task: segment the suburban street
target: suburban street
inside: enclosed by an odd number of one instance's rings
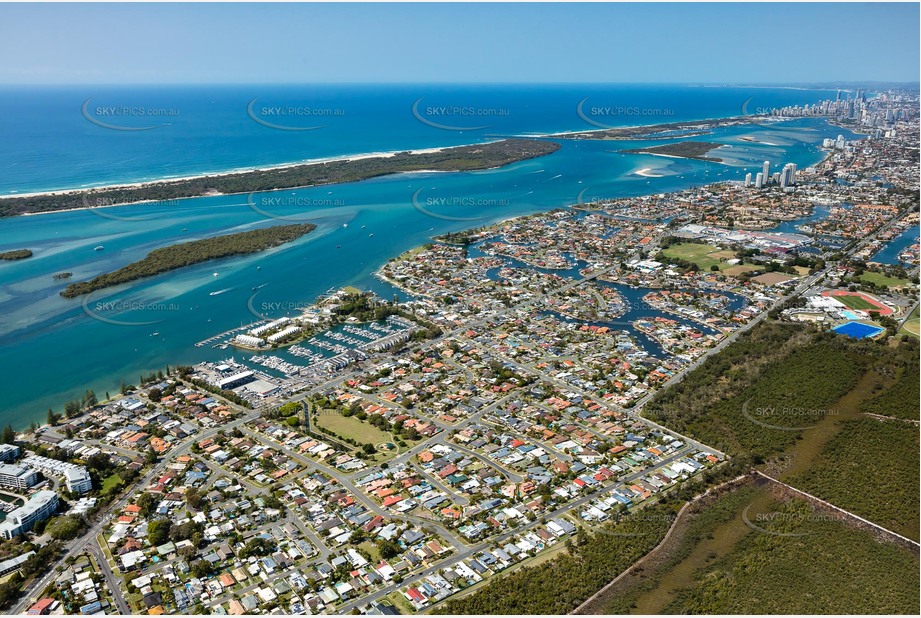
[[[407,578],[401,585],[392,584],[340,608],[343,613],[372,602],[406,585],[468,557],[494,543],[532,528],[537,522],[480,543],[470,544],[434,519],[391,512],[377,503],[355,485],[354,479],[374,471],[375,467],[347,473],[311,459],[249,428],[246,424],[260,417],[260,410],[248,410],[228,402],[242,416],[226,424],[205,430],[180,442],[100,513],[81,536],[65,543],[62,560],[88,551],[100,566],[119,612],[130,613],[120,576],[113,571],[97,541],[98,536],[109,522],[167,469],[169,462],[191,450],[192,445],[221,432],[239,429],[243,434],[284,454],[304,467],[298,477],[319,470],[335,480],[368,510],[387,519],[415,524],[434,531],[454,547],[455,552],[451,557]],[[602,490],[606,492],[669,463],[694,449],[724,457],[719,451],[641,416],[642,410],[660,390],[670,388],[768,317],[771,310],[782,307],[790,300],[807,292],[834,268],[836,264],[827,264],[824,269],[802,278],[794,289],[675,373],[656,390],[637,400],[633,407],[621,410],[631,417],[684,442],[684,448],[650,468],[624,477],[621,481]],[[409,464],[460,507],[468,506],[470,501],[415,464],[411,458],[434,445],[446,445],[496,470],[512,483],[522,483],[524,476],[467,447],[446,441],[449,432],[471,426],[518,395],[512,393],[498,398],[466,418],[451,424],[427,417],[441,431],[391,459],[391,465]],[[558,288],[471,321],[421,345],[421,350],[428,350],[448,338],[478,345],[464,333],[486,325],[497,317],[539,305],[546,299],[585,284],[613,271],[612,265],[569,282]],[[534,362],[521,363],[491,348],[488,353],[516,370],[536,376],[564,392],[573,392],[601,406],[610,406],[608,402],[538,368]],[[302,401],[309,395],[330,392],[364,370],[360,363],[305,391],[286,398],[285,402]],[[51,570],[31,584],[22,598],[12,609],[13,613],[22,613],[55,577],[55,571]],[[332,552],[300,517],[289,513],[285,516],[315,547],[320,557],[327,558]],[[264,494],[268,491],[206,459],[205,464],[215,473],[238,479],[250,495]],[[900,214],[848,249],[845,258],[854,255],[877,235],[898,222],[905,214]],[[138,458],[142,453],[94,440],[84,440],[86,444],[126,457]],[[577,509],[597,496],[593,494],[581,497],[554,510],[551,517]],[[364,394],[366,398],[391,410],[395,405],[376,396]],[[563,461],[570,461],[572,457],[545,445],[548,453]],[[606,437],[592,428],[579,424],[583,429],[602,439]],[[915,302],[900,318],[899,327],[908,319]],[[144,571],[156,571],[173,562],[168,560]],[[58,439],[66,436],[52,427],[47,433]],[[466,367],[458,366],[472,378],[472,373]],[[638,256],[638,249],[630,257]]]

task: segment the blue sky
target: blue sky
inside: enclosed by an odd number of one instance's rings
[[[132,5],[0,4],[0,83],[219,83],[394,82],[641,82],[784,83],[870,80],[919,81],[919,4],[794,4],[298,4],[136,4]]]

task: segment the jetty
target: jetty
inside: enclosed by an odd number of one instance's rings
[[[257,321],[255,322],[232,329],[226,331],[212,336],[199,342],[195,343],[195,347],[202,347],[213,344],[230,336],[253,329],[266,321]]]

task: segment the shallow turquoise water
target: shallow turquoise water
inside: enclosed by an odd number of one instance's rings
[[[90,386],[100,394],[117,391],[121,379],[136,384],[139,374],[171,365],[225,357],[229,351],[193,347],[196,341],[257,319],[252,310],[275,316],[292,313],[330,288],[351,284],[389,296],[394,292],[371,276],[387,259],[427,241],[434,235],[597,198],[666,192],[720,180],[741,179],[767,158],[778,165],[791,161],[803,168],[822,159],[816,144],[842,131],[819,120],[802,120],[767,128],[745,127],[723,128],[704,138],[732,146],[720,150],[728,165],[615,152],[645,144],[636,142],[565,142],[554,155],[494,170],[472,173],[421,173],[393,176],[359,183],[276,193],[282,203],[242,195],[189,199],[172,206],[137,205],[106,209],[105,214],[123,218],[118,221],[87,210],[0,220],[0,250],[28,247],[35,253],[29,260],[0,264],[0,370],[6,386],[0,402],[0,422],[22,426],[33,420],[43,421],[49,406],[57,409]],[[197,265],[166,275],[95,293],[88,299],[63,299],[58,293],[68,282],[53,280],[53,273],[73,271],[72,281],[83,280],[140,259],[153,248],[207,236],[290,222],[290,217],[317,223],[317,230],[294,243],[259,254]],[[103,146],[89,154],[99,181],[134,178],[124,167],[105,165],[112,151]],[[397,139],[398,147],[471,142],[470,136],[432,129],[435,134]],[[70,183],[83,172],[56,168],[46,174],[47,184]],[[192,148],[176,153],[186,174],[201,153]],[[355,152],[384,149],[383,142],[339,145]],[[210,164],[217,167],[237,165],[234,158],[215,155]],[[541,131],[578,121],[541,122],[533,129]],[[25,173],[20,190],[45,186]],[[2,182],[10,188],[18,177],[8,164]],[[646,167],[662,177],[648,178],[634,173]],[[772,145],[739,140],[742,136],[754,137]],[[272,151],[274,157],[291,156],[281,147]]]

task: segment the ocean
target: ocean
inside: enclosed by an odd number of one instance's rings
[[[329,288],[351,285],[390,297],[396,292],[372,276],[385,261],[440,234],[595,199],[673,191],[720,180],[740,180],[769,159],[776,170],[789,161],[803,168],[822,160],[821,139],[849,133],[815,118],[773,124],[721,128],[697,139],[727,144],[718,151],[722,164],[619,152],[651,144],[643,141],[565,141],[554,155],[481,172],[402,174],[356,183],[264,194],[203,197],[157,205],[143,204],[0,219],[0,250],[30,248],[35,254],[30,259],[0,264],[0,367],[6,386],[0,399],[0,423],[23,427],[92,387],[99,396],[117,391],[121,382],[136,383],[140,374],[175,365],[223,358],[235,352],[194,346],[197,341],[264,316],[293,314]],[[731,116],[775,106],[810,103],[835,96],[834,91],[680,86],[379,86],[255,86],[143,88],[0,88],[0,195],[144,181],[350,155],[469,144],[505,137]],[[173,243],[294,221],[313,221],[318,229],[293,243],[255,255],[215,261],[70,300],[58,295],[67,282],[53,279],[54,273],[73,272],[72,281],[84,280],[139,259],[154,248]]]

